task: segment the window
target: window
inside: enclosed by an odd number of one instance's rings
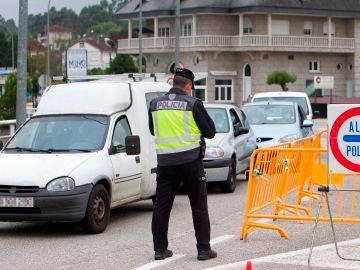
[[[308,36],[312,35],[312,22],[310,21],[305,21],[304,24],[304,35],[310,35]]]
[[[188,22],[186,23],[184,23],[183,28],[183,36],[192,36],[192,23]]]
[[[290,31],[290,22],[286,20],[273,20],[272,25],[272,34],[275,35],[289,35]]]
[[[233,130],[235,131],[239,128],[242,127],[242,124],[238,115],[233,108],[232,110],[231,108],[230,113],[231,122],[233,126]]]
[[[125,153],[125,137],[127,136],[131,136],[131,132],[129,124],[126,118],[127,117],[121,117],[120,120],[117,121],[115,125],[112,141],[112,145],[116,147],[118,151],[122,149]]]
[[[328,24],[329,23],[325,22],[323,24],[323,33],[326,37],[328,34]],[[331,22],[331,36],[335,36],[335,23],[333,22]]]
[[[251,22],[250,18],[246,18],[248,17],[244,18],[244,22],[243,33],[248,34],[248,33],[252,33],[253,31],[252,20]]]
[[[320,61],[310,61],[309,64],[309,72],[320,72]]]
[[[215,100],[218,101],[227,101],[231,102],[233,99],[233,89],[232,80],[216,80],[215,83]]]
[[[160,27],[158,30],[158,36],[161,37],[169,37],[170,35],[170,28],[168,27]]]

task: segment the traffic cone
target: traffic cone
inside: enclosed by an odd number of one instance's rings
[[[247,261],[246,268],[245,270],[252,270],[253,268],[252,269],[252,265],[251,261]]]

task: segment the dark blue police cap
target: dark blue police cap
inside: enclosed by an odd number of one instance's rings
[[[191,80],[192,84],[192,88],[193,90],[195,89],[194,84],[194,79],[195,77],[192,71],[188,69],[184,68],[177,68],[175,72],[175,76],[181,76],[186,78],[190,80]]]

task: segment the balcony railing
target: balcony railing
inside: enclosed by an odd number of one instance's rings
[[[278,36],[258,35],[231,36],[209,35],[206,36],[200,36],[180,37],[180,44],[181,48],[188,48],[205,49],[209,48],[218,49],[224,48],[229,49],[238,49],[252,47],[252,48],[261,47],[269,47],[280,50],[286,48],[313,50],[320,49],[334,50],[355,51],[355,38],[340,38],[332,37],[329,42],[329,37],[288,36]],[[164,49],[175,49],[175,37],[162,37],[152,38],[143,38],[143,49],[155,49],[159,50]],[[118,41],[118,47],[120,51],[125,50],[135,50],[139,48],[139,39],[122,39]]]

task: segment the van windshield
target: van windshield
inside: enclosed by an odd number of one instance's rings
[[[104,143],[109,120],[107,116],[85,115],[69,115],[67,116],[52,116],[38,117],[30,119],[11,140],[4,150],[6,151],[29,152],[44,152],[48,153],[57,152],[88,152],[102,149]]]
[[[305,97],[292,97],[280,96],[278,97],[268,97],[254,98],[254,102],[259,102],[271,100],[280,101],[286,101],[295,102],[299,104],[301,106],[307,116],[309,114],[309,110],[307,102]]]

